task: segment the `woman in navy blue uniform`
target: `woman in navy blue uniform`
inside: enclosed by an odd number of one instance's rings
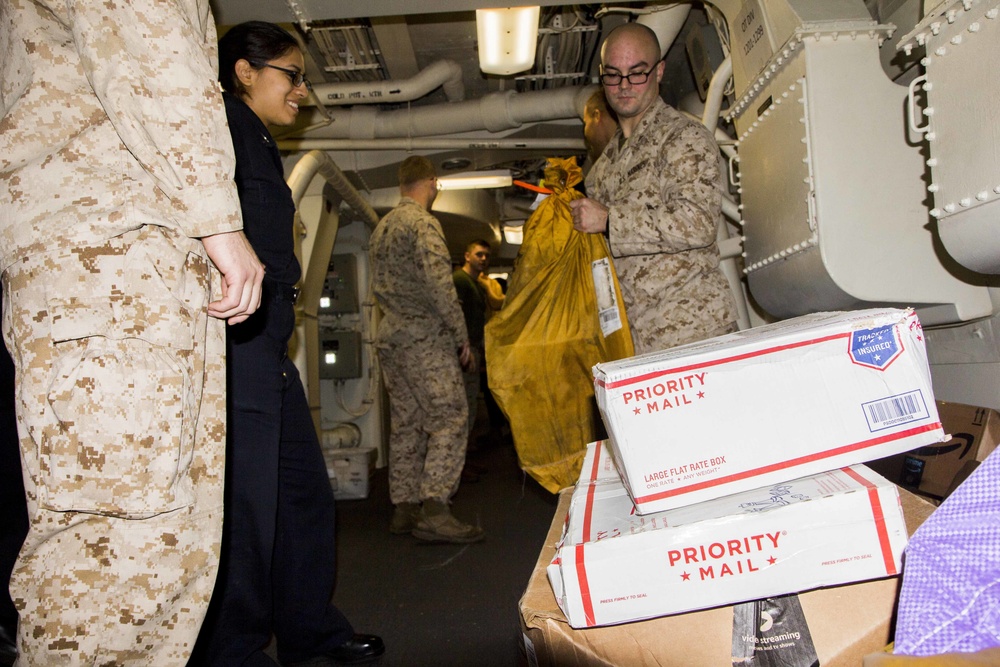
[[[335,504],[327,472],[297,369],[287,356],[287,345],[295,324],[294,306],[301,269],[293,251],[294,203],[284,177],[278,149],[267,127],[291,125],[297,117],[299,104],[308,94],[303,55],[295,39],[277,25],[253,21],[231,28],[219,42],[220,76],[236,158],[236,178],[244,220],[244,232],[266,269],[261,308],[246,321],[227,328],[228,426],[226,501],[222,562],[212,604],[192,662],[223,666],[276,664],[263,650],[274,636],[282,665],[350,664],[373,660],[385,651],[380,637],[356,634],[343,614],[330,602],[335,582]]]

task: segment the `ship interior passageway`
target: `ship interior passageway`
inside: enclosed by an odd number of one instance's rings
[[[391,535],[388,530],[392,507],[388,497],[387,468],[377,469],[371,480],[371,493],[367,499],[338,502],[338,584],[333,601],[346,613],[358,631],[381,634],[387,649],[379,664],[383,667],[502,667],[522,664],[518,601],[524,591],[556,509],[556,498],[519,470],[512,445],[506,444],[482,449],[469,455],[469,460],[486,468],[476,483],[463,483],[453,501],[453,512],[465,520],[480,523],[487,535],[482,542],[466,545],[424,543],[410,536]]]

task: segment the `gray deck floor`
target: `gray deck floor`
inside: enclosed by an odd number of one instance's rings
[[[382,635],[388,650],[379,664],[385,667],[511,666],[519,664],[520,638],[517,603],[527,584],[554,513],[557,499],[519,469],[514,449],[508,444],[469,454],[469,459],[488,468],[478,482],[462,485],[453,501],[453,513],[463,521],[478,521],[486,533],[485,541],[471,545],[440,545],[423,543],[410,536],[394,536],[387,531],[392,510],[388,496],[387,469],[375,470],[368,499],[338,501],[338,584],[334,600],[358,631]]]

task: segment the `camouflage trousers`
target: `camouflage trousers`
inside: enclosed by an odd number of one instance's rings
[[[388,458],[390,495],[392,503],[418,503],[426,499],[448,500],[457,489],[465,459],[467,440],[467,407],[462,375],[456,351],[446,344],[436,344],[426,339],[419,342],[378,348],[383,379],[389,396],[391,421],[391,432]]]
[[[21,666],[102,665],[185,666],[205,613],[215,580],[221,539],[225,432],[224,323],[207,317],[206,304],[219,281],[199,242],[156,227],[146,227],[96,246],[63,248],[21,259],[4,272],[3,335],[17,367],[16,410],[30,526],[9,586],[20,615],[18,638]]]

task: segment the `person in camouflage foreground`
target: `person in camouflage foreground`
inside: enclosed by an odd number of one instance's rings
[[[461,369],[471,363],[469,337],[452,278],[450,258],[440,224],[429,212],[438,192],[434,165],[424,156],[410,156],[399,167],[401,202],[379,222],[370,240],[373,292],[384,315],[376,335],[376,345],[390,404],[391,430],[389,453],[389,481],[391,502],[396,506],[389,530],[397,534],[412,533],[417,539],[458,543],[477,542],[484,537],[480,527],[462,523],[451,514],[448,501],[457,489],[466,454],[468,412]]]
[[[225,422],[224,322],[244,320],[259,304],[263,270],[242,234],[232,147],[216,76],[214,23],[206,0],[153,3],[56,2],[3,0],[0,4],[0,237],[4,297],[3,334],[16,366],[16,408],[30,527],[9,585],[21,617],[18,635],[19,665],[184,665],[202,622],[216,576],[222,523]]]
[[[668,106],[658,95],[665,66],[655,34],[646,26],[633,22],[614,29],[601,46],[601,77],[607,101],[618,117],[620,127],[586,177],[587,198],[572,201],[575,228],[582,232],[607,233],[637,354],[652,352],[736,330],[736,305],[727,281],[720,269],[716,237],[721,218],[722,174],[717,146],[708,129]]]

